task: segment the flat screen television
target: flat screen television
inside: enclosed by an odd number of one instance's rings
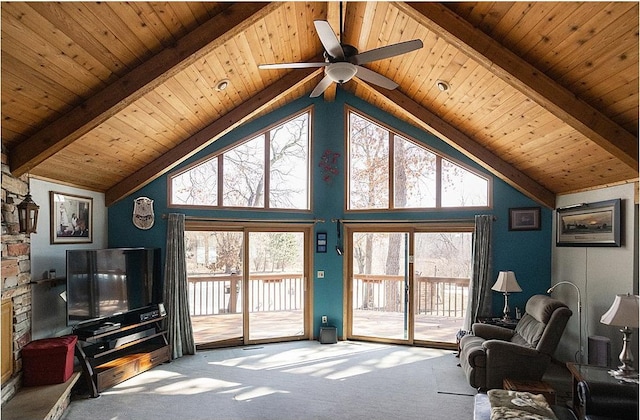
[[[162,285],[160,273],[160,253],[158,248],[112,248],[96,250],[66,250],[67,292],[67,325],[72,326],[128,312],[162,302]]]

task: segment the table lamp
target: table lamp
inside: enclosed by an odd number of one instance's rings
[[[496,283],[493,285],[492,290],[503,293],[504,295],[505,302],[503,311],[504,315],[503,320],[508,320],[510,316],[510,309],[508,303],[508,297],[509,293],[516,292],[521,292],[522,290],[517,282],[514,271],[500,271]]]
[[[639,324],[639,296],[628,294],[620,294],[615,297],[614,302],[607,312],[601,318],[601,323],[608,325],[621,326],[620,332],[623,332],[623,347],[619,357],[621,364],[614,374],[625,377],[635,376],[639,375],[632,366],[633,358],[629,345],[631,332],[631,328],[638,328]]]

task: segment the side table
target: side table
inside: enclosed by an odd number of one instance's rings
[[[504,320],[503,318],[493,317],[479,317],[477,322],[481,323],[498,326],[514,330],[519,320],[514,319],[510,319]]]

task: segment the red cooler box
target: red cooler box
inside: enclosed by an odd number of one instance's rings
[[[23,382],[25,386],[35,386],[62,383],[66,382],[70,378],[73,373],[74,363],[74,350],[77,340],[77,336],[72,335],[62,337],[42,339],[33,341],[29,343],[22,349],[23,369]]]

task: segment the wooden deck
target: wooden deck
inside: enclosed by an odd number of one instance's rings
[[[302,311],[255,312],[250,315],[251,340],[274,339],[280,337],[303,336]],[[242,314],[221,314],[216,315],[192,316],[192,323],[196,344],[201,344],[236,339],[242,336]],[[373,311],[356,311],[354,315],[355,334],[360,337],[382,337],[390,339],[404,340],[403,323],[404,316],[400,313],[392,313]],[[414,340],[439,342],[444,343],[455,343],[456,333],[462,328],[463,318],[454,317],[415,315],[415,325]]]

